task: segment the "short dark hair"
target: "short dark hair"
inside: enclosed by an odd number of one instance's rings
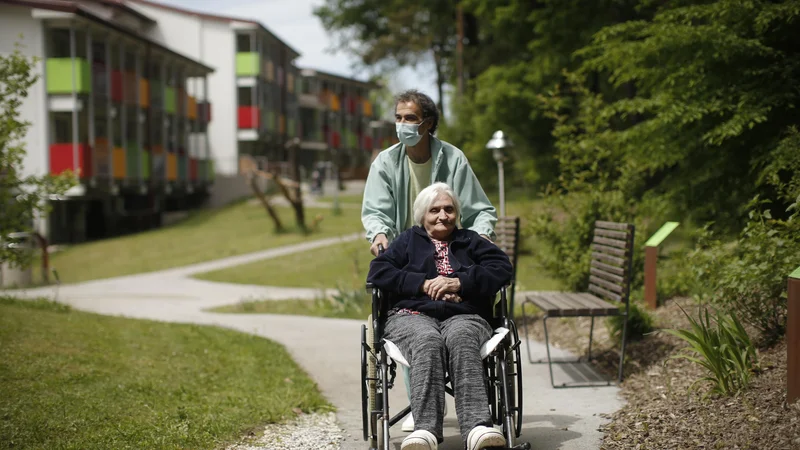
[[[431,119],[433,122],[429,132],[432,136],[438,128],[439,118],[439,111],[434,101],[427,95],[415,89],[409,89],[396,96],[395,101],[395,113],[396,111],[396,105],[402,102],[403,103],[412,102],[419,106],[422,111],[422,119]]]

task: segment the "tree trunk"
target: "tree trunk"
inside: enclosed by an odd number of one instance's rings
[[[277,232],[283,232],[284,228],[278,215],[264,194],[260,189],[257,183],[257,179],[254,173],[250,177],[249,184],[254,193],[261,203],[273,221]]]
[[[295,138],[290,145],[289,152],[289,159],[291,166],[292,174],[297,184],[294,191],[294,201],[290,200],[294,209],[297,223],[301,230],[306,233],[308,232],[305,222],[305,218],[301,184],[299,165],[297,162],[297,155],[299,144]]]
[[[434,49],[433,54],[435,63],[436,75],[436,80],[438,96],[439,100],[438,102],[438,106],[440,113],[440,120],[442,123],[445,119],[444,101],[443,92],[443,86],[445,82],[443,74],[442,61],[440,53]],[[456,75],[460,77],[460,74]]]

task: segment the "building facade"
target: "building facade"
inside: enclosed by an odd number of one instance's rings
[[[38,231],[49,236],[52,242],[74,242],[159,225],[164,212],[201,203],[214,179],[213,161],[210,157],[207,132],[211,117],[211,106],[207,99],[207,77],[214,69],[147,38],[147,32],[154,24],[152,19],[114,1],[79,2],[77,1],[0,1],[0,52],[11,53],[16,47],[27,56],[37,58],[36,71],[39,76],[22,107],[22,118],[32,124],[25,139],[27,154],[24,163],[25,173],[41,175],[75,171],[80,183],[63,197],[52,201],[52,213],[37,224]]]
[[[26,137],[25,172],[40,175],[74,170],[81,183],[64,197],[52,201],[52,213],[36,225],[53,242],[77,242],[160,225],[165,212],[189,209],[209,200],[218,205],[250,193],[240,177],[243,168],[256,164],[264,170],[285,169],[291,151],[306,175],[323,162],[343,176],[365,178],[373,153],[396,142],[393,126],[374,105],[374,90],[380,86],[316,70],[301,69],[294,63],[300,54],[258,22],[191,11],[146,0],[0,0],[0,52],[11,53],[18,42],[24,55],[37,58],[36,70],[40,77],[22,106],[22,118],[32,124]]]

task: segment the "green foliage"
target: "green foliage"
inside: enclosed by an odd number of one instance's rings
[[[795,212],[788,220],[773,219],[770,210],[755,208],[750,213],[750,220],[738,239],[730,243],[720,239],[708,230],[700,241],[700,246],[689,257],[699,285],[704,284],[707,288],[696,291],[696,295],[739,315],[744,322],[760,330],[768,341],[783,335],[786,327],[787,289],[786,278],[800,263],[800,213]],[[753,202],[758,205],[763,202]]]
[[[370,313],[371,305],[371,294],[364,289],[349,289],[339,285],[331,296],[321,296],[315,299],[315,307],[321,310],[331,311],[335,317],[365,317]]]
[[[30,264],[31,253],[17,251],[2,244],[3,238],[11,233],[32,231],[34,214],[47,212],[46,201],[50,195],[63,194],[74,182],[71,173],[60,177],[27,175],[23,169],[23,162],[26,152],[23,140],[31,123],[20,120],[20,109],[29,90],[38,79],[32,72],[34,61],[23,56],[16,47],[14,52],[6,55],[0,54],[0,210],[0,261],[9,262],[15,266],[26,266]]]
[[[671,358],[683,358],[701,366],[707,370],[708,374],[693,383],[692,388],[701,382],[711,382],[712,388],[706,395],[713,393],[724,395],[734,394],[747,386],[754,370],[758,368],[758,358],[756,349],[736,315],[731,313],[717,313],[713,321],[710,317],[708,309],[703,309],[696,320],[680,307],[691,323],[691,329],[668,329],[663,331],[685,340],[690,346],[686,351]]]
[[[654,332],[654,319],[641,303],[636,301],[631,300],[629,306],[629,310],[627,318],[628,323],[626,332],[627,342],[639,340],[649,333]],[[625,317],[623,316],[610,316],[606,322],[610,335],[617,343],[621,342]],[[620,304],[620,308],[624,308],[624,305]]]

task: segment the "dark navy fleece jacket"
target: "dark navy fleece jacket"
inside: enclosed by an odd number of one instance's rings
[[[384,253],[371,262],[367,281],[381,289],[395,294],[390,297],[390,308],[408,308],[442,320],[458,314],[478,314],[488,319],[492,317],[492,307],[496,293],[511,280],[512,267],[507,255],[493,243],[471,230],[455,229],[451,237],[448,252],[450,265],[454,271],[449,277],[459,277],[461,285],[460,296],[464,300],[460,303],[435,301],[420,290],[424,281],[438,276],[435,260],[435,246],[423,228],[415,226],[400,234]]]

